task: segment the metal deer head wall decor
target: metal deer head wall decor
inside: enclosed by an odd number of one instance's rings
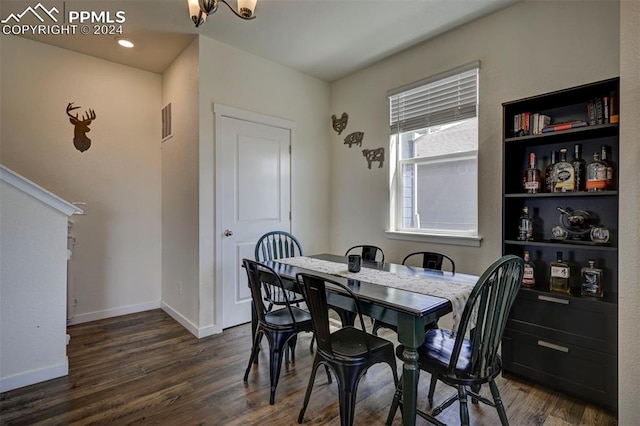
[[[96,117],[95,112],[90,108],[83,116],[80,120],[77,113],[74,117],[70,112],[79,108],[81,106],[73,107],[73,101],[67,105],[66,112],[69,117],[70,123],[74,125],[74,137],[73,142],[75,147],[81,152],[83,152],[89,149],[91,145],[91,139],[86,136],[86,133],[90,131],[89,126]]]

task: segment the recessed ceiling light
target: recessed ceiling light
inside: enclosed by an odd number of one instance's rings
[[[123,47],[128,48],[132,48],[134,47],[134,43],[129,40],[122,38],[118,38],[117,41],[118,44]]]

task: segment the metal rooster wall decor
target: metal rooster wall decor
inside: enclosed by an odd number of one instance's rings
[[[80,120],[77,113],[74,117],[70,112],[79,108],[81,106],[73,107],[73,101],[67,105],[66,112],[69,117],[70,123],[74,125],[74,137],[73,141],[75,148],[81,152],[83,152],[89,149],[91,145],[91,139],[86,136],[86,133],[90,131],[89,126],[93,120],[95,120],[96,116],[95,112],[90,108],[83,116]]]
[[[346,127],[348,122],[348,114],[345,112],[343,112],[341,118],[337,119],[336,115],[331,115],[333,128],[339,136]]]

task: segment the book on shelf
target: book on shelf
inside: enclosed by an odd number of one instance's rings
[[[544,133],[559,131],[582,127],[589,125],[586,121],[580,120],[576,120],[574,121],[552,124],[543,128],[542,131]]]
[[[526,112],[514,115],[514,136],[517,137],[519,136],[536,135],[542,134],[542,129],[550,124],[551,120],[551,117],[544,114],[538,113]]]

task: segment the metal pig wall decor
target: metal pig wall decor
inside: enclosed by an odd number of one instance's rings
[[[340,135],[345,128],[346,128],[348,121],[348,114],[344,111],[339,119],[334,115],[331,116],[333,129]]]
[[[70,112],[79,108],[81,106],[73,107],[73,101],[67,105],[66,112],[69,117],[70,123],[74,125],[74,137],[73,141],[75,148],[81,152],[83,152],[89,149],[91,145],[91,139],[86,136],[86,133],[90,131],[89,126],[93,120],[95,120],[96,116],[95,112],[90,108],[83,116],[80,120],[77,113],[74,117]]]
[[[364,134],[364,132],[357,131],[359,132],[354,132],[348,135],[344,140],[344,144],[351,148],[354,144],[361,147]]]

